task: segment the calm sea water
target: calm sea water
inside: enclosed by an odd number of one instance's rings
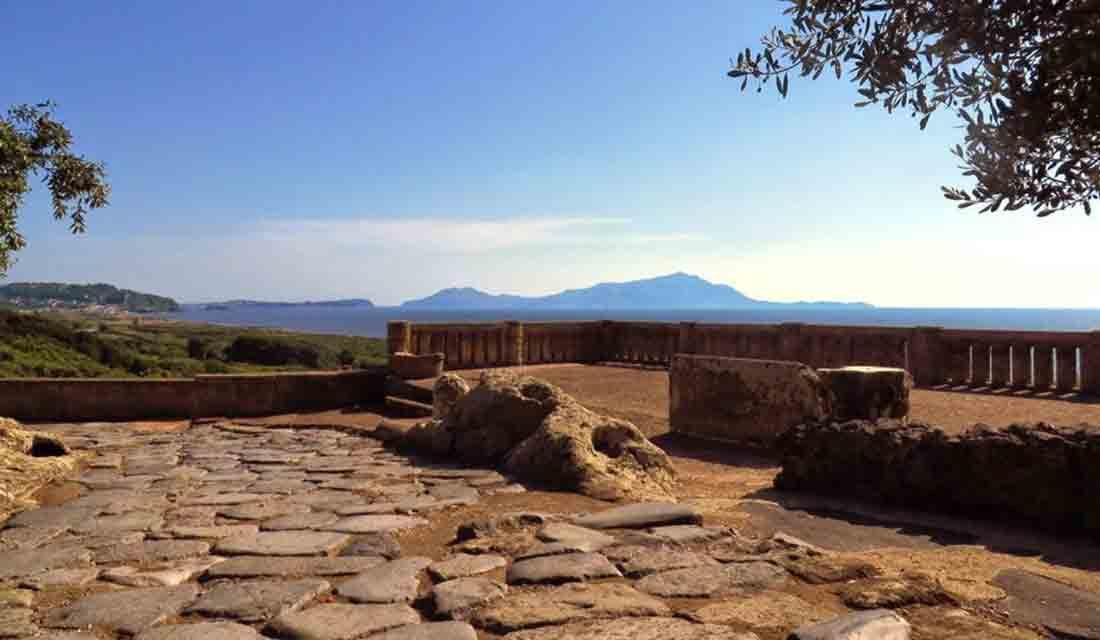
[[[309,332],[385,337],[387,320],[407,320],[417,322],[486,322],[506,320],[542,321],[567,320],[589,320],[692,321],[718,323],[759,323],[800,322],[812,324],[840,324],[894,326],[938,326],[954,328],[1071,331],[1100,329],[1100,309],[929,309],[884,308],[843,310],[807,309],[728,310],[572,311],[416,311],[390,307],[380,307],[372,309],[332,307],[298,307],[234,308],[227,310],[204,310],[201,305],[185,305],[182,312],[164,315],[170,318],[190,321],[277,328]]]

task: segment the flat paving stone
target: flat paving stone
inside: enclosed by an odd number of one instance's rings
[[[132,589],[90,595],[69,605],[51,610],[45,616],[44,626],[55,628],[77,628],[98,627],[131,635],[135,635],[179,613],[197,597],[200,591],[197,585],[190,584],[173,587],[142,589]]]
[[[378,532],[356,536],[352,543],[343,549],[339,555],[344,556],[381,556],[391,560],[402,556],[400,543],[392,532]]]
[[[534,557],[513,563],[507,573],[507,583],[514,584],[559,583],[611,577],[623,577],[618,569],[602,555],[595,553],[575,553],[559,555]]]
[[[702,522],[702,516],[690,505],[677,503],[660,503],[654,502],[630,504],[583,516],[573,519],[574,524],[593,529],[634,528],[644,528],[662,525],[685,524],[698,524]]]
[[[432,595],[436,614],[448,617],[458,617],[458,613],[502,597],[507,593],[507,586],[490,579],[482,577],[470,577],[451,580],[439,583],[433,587]]]
[[[116,567],[104,569],[101,575],[102,580],[126,586],[138,587],[175,586],[185,583],[225,559],[216,557],[204,557],[189,561],[185,561],[170,567],[156,569],[144,570],[133,567]]]
[[[30,589],[41,590],[60,587],[83,586],[94,581],[99,577],[100,569],[95,567],[87,568],[63,569],[56,569],[32,576],[23,580],[20,585]]]
[[[704,554],[687,551],[649,549],[644,553],[637,554],[627,560],[617,564],[624,575],[634,578],[643,577],[652,574],[671,570],[707,566],[717,566],[719,562]]]
[[[462,484],[449,483],[430,487],[428,490],[429,495],[440,500],[456,500],[467,501],[471,503],[476,502],[480,495],[478,489]]]
[[[75,525],[71,529],[75,534],[106,535],[119,532],[130,531],[148,531],[159,529],[163,523],[163,516],[159,513],[134,511],[118,515],[107,515],[91,518]]]
[[[420,623],[420,618],[415,610],[403,604],[357,605],[339,603],[321,604],[306,610],[283,614],[270,623],[264,631],[287,640],[352,640],[397,627]]]
[[[218,506],[235,505],[253,502],[261,502],[269,498],[268,496],[256,493],[219,493],[217,494],[197,496],[184,499],[179,503],[188,506]]]
[[[0,609],[9,608],[20,608],[31,607],[33,603],[35,594],[31,591],[26,589],[12,589],[0,589]]]
[[[463,554],[432,563],[428,568],[429,573],[436,581],[444,581],[467,577],[489,572],[507,566],[508,560],[501,556],[490,554],[475,555],[469,554]]]
[[[0,550],[34,549],[42,546],[66,532],[66,527],[21,527],[6,529],[0,532]]]
[[[22,578],[32,576],[49,570],[89,564],[92,558],[92,552],[82,548],[64,547],[46,547],[41,549],[16,552],[6,552],[0,566],[0,579]]]
[[[571,640],[760,640],[756,634],[749,632],[738,632],[726,626],[696,623],[678,618],[660,617],[642,617],[611,620],[584,621],[558,626],[546,627],[516,632],[504,636],[508,640],[557,640],[567,638]]]
[[[337,593],[355,602],[366,603],[386,603],[409,602],[415,600],[418,594],[420,573],[433,561],[422,557],[411,557],[390,561],[373,567],[359,574],[354,578],[338,585],[336,589]]]
[[[400,515],[365,515],[343,518],[328,526],[325,530],[347,533],[361,534],[402,530],[427,525],[428,521],[422,518]]]
[[[397,502],[380,502],[382,503],[354,504],[343,505],[333,510],[337,514],[343,516],[392,514],[397,512],[399,506]]]
[[[629,585],[613,583],[594,584],[567,584],[548,590],[526,591],[513,591],[504,597],[476,610],[471,621],[476,626],[498,634],[524,629],[552,625],[560,625],[583,620],[596,619],[657,616],[671,616],[671,610],[664,602],[634,589]]]
[[[260,581],[216,584],[185,610],[185,613],[195,613],[210,617],[229,618],[246,622],[260,622],[300,608],[330,589],[328,581],[313,579],[305,579],[296,581],[282,582]]]
[[[788,575],[785,570],[770,563],[758,562],[735,563],[718,566],[705,566],[673,570],[649,575],[636,583],[638,589],[650,594],[665,597],[708,597],[724,593],[736,588],[747,589],[764,589],[780,582]]]
[[[566,523],[558,522],[552,522],[544,525],[537,531],[536,536],[541,540],[553,543],[564,543],[585,551],[597,551],[605,547],[612,545],[617,542],[615,538],[596,530]]]
[[[251,627],[232,622],[203,622],[192,624],[182,624],[157,627],[143,632],[137,636],[135,640],[265,640],[262,636]]]
[[[786,631],[792,629],[814,624],[836,617],[842,611],[841,607],[826,608],[809,602],[794,595],[775,591],[764,591],[754,594],[713,603],[692,611],[686,616],[700,623],[745,626]]]
[[[181,525],[168,528],[165,532],[176,539],[220,539],[253,535],[259,532],[259,527],[252,524],[240,524],[236,525],[217,525],[203,526]]]
[[[906,620],[892,611],[880,609],[847,614],[831,620],[799,628],[791,632],[788,640],[910,640],[910,626]]]
[[[998,573],[992,582],[1007,593],[1008,597],[996,603],[997,608],[1006,611],[1013,621],[1044,627],[1061,636],[1092,639],[1100,639],[1100,596],[1034,573],[1017,569],[1007,569]]]
[[[322,557],[241,557],[231,558],[212,567],[206,571],[206,577],[210,579],[229,578],[283,577],[302,576],[329,576],[357,574],[384,563],[386,559],[376,556],[330,558]]]
[[[475,629],[467,623],[455,621],[416,624],[404,626],[371,636],[371,640],[477,640],[477,634]]]
[[[5,524],[5,528],[17,528],[28,527],[38,529],[46,529],[57,528],[66,530],[75,523],[82,522],[101,513],[101,508],[93,506],[77,507],[69,505],[62,505],[35,509],[23,511],[8,519]]]
[[[261,529],[267,531],[303,530],[322,529],[331,525],[338,521],[339,517],[332,513],[326,512],[309,512],[305,513],[290,514],[262,522]]]
[[[261,532],[254,535],[229,538],[218,541],[214,547],[215,553],[227,555],[292,556],[309,556],[326,555],[342,547],[351,540],[350,536],[338,533],[305,531],[278,531],[274,532]]]
[[[714,541],[730,535],[730,530],[718,527],[707,527],[696,525],[669,525],[649,529],[649,533],[663,539],[678,543],[685,544]]]
[[[218,509],[216,514],[229,519],[242,520],[265,520],[293,513],[302,513],[311,511],[307,505],[293,504],[282,502],[276,503],[254,503]]]
[[[100,549],[95,552],[95,560],[97,564],[118,563],[125,563],[144,564],[207,555],[210,550],[210,545],[206,542],[190,540],[161,540],[157,541],[147,541],[136,544],[124,544]]]

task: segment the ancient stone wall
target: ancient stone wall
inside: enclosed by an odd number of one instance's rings
[[[814,370],[800,363],[767,360],[685,355],[674,356],[670,372],[670,425],[673,432],[695,436],[769,444],[786,429],[803,422],[821,420],[832,414],[831,393]]]
[[[385,376],[383,371],[352,371],[241,375],[206,375],[183,379],[0,379],[0,415],[28,422],[61,421],[113,421],[167,418],[268,415],[308,410],[331,409],[381,400],[384,395]]]
[[[1078,391],[1100,396],[1100,332],[1039,332],[979,330],[951,330],[935,327],[836,326],[793,323],[773,324],[723,324],[598,321],[584,322],[435,324],[398,321],[389,323],[389,352],[444,353],[446,369],[458,369],[563,362],[617,362],[669,366],[674,355],[680,353],[802,362],[813,368],[869,365],[907,369],[918,386],[938,385],[1024,389],[1038,393]]]
[[[1005,520],[1027,521],[1047,530],[1100,534],[1100,436],[1100,430],[1058,428],[1048,424],[1024,424],[995,429],[978,425],[960,435],[949,435],[928,425],[886,419],[877,421],[824,422],[803,424],[783,434],[777,442],[783,456],[783,468],[776,480],[777,488],[854,497],[893,504]]]

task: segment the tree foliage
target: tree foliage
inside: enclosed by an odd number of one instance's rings
[[[17,226],[18,211],[30,186],[30,176],[39,176],[47,186],[51,194],[53,216],[58,220],[67,220],[73,233],[83,233],[86,227],[86,215],[89,210],[105,206],[108,202],[110,189],[105,180],[105,169],[101,163],[91,161],[72,152],[72,135],[66,126],[53,118],[53,103],[47,102],[35,105],[18,105],[9,109],[6,115],[0,116],[0,277],[6,273],[12,262],[12,254],[25,247],[25,240]]]
[[[1100,197],[1100,0],[785,0],[791,23],[788,28],[773,28],[761,41],[761,50],[740,52],[727,75],[741,79],[743,91],[753,82],[758,92],[771,85],[785,98],[789,91],[789,73],[815,78],[828,71],[840,78],[847,67],[863,98],[856,106],[879,104],[889,112],[909,111],[923,130],[934,112],[943,109],[956,113],[965,123],[965,140],[952,151],[962,162],[963,174],[977,181],[971,189],[942,187],[945,196],[963,208],[983,204],[982,212],[1034,207],[1040,216],[1078,206],[1091,213],[1090,201]]]

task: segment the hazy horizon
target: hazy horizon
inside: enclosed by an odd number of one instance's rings
[[[389,306],[456,285],[527,296],[683,271],[735,287],[750,297],[781,302],[804,300],[862,301],[885,308],[1100,308],[1092,276],[1100,270],[1093,220],[1073,210],[1040,221],[1025,210],[1010,214],[962,213],[940,196],[939,185],[967,185],[948,150],[962,135],[952,117],[937,113],[923,133],[911,118],[852,106],[859,98],[849,80],[791,81],[791,98],[740,93],[739,84],[725,77],[729,58],[782,20],[780,3],[555,2],[466,6],[432,3],[317,5],[252,0],[226,4],[207,1],[186,4],[80,5],[57,1],[26,4],[6,16],[7,103],[56,101],[81,153],[105,162],[113,188],[112,205],[90,216],[88,234],[75,238],[51,218],[46,190],[37,186],[21,212],[20,226],[28,241],[7,281],[104,282],[199,303],[238,298],[292,300],[364,297]]]

